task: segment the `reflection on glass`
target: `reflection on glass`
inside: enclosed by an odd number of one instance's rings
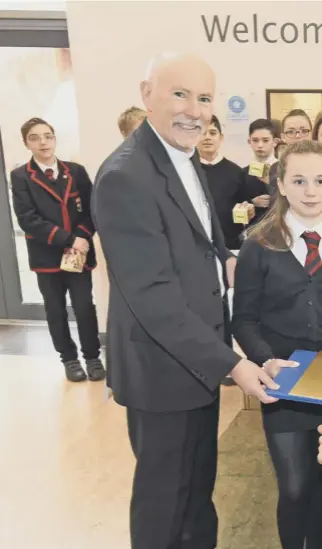
[[[57,138],[57,156],[63,160],[79,161],[79,141],[78,116],[72,72],[71,58],[69,49],[36,48],[8,48],[2,47],[0,51],[0,116],[1,130],[7,179],[9,186],[9,196],[21,287],[23,303],[42,303],[42,297],[38,288],[35,274],[29,271],[27,252],[24,235],[18,226],[12,205],[12,201],[10,189],[10,173],[12,169],[28,161],[30,157],[29,151],[25,148],[20,133],[20,126],[31,117],[41,117],[54,126]],[[10,104],[16,105],[14,109],[7,109]]]

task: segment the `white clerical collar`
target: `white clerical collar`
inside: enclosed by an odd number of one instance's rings
[[[187,153],[178,149],[177,149],[166,142],[157,131],[150,122],[149,120],[147,121],[149,125],[161,142],[165,148],[169,156],[174,164],[179,163],[185,162],[193,156],[195,152],[195,147],[191,152]]]
[[[304,232],[316,232],[322,237],[322,221],[314,227],[309,228],[302,223],[300,221],[289,209],[285,216],[285,221],[292,235],[294,243],[299,239]]]
[[[211,161],[209,161],[201,157],[200,156],[200,161],[202,164],[209,165],[215,165],[222,161],[224,159],[223,155],[219,154],[217,154],[215,158]]]

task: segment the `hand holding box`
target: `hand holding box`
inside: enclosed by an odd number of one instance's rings
[[[266,163],[256,162],[258,161],[254,161],[250,163],[249,170],[249,175],[255,176],[259,178],[264,179],[268,178],[270,170],[270,165]]]
[[[253,205],[246,202],[243,203],[239,204],[241,203],[236,204],[233,210],[233,221],[235,224],[239,224],[248,225],[250,221],[254,216],[255,212],[254,206]]]

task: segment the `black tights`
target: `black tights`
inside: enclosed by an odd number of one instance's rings
[[[317,463],[318,443],[318,433],[314,431],[305,431],[301,432],[279,433],[266,433],[267,441],[277,478],[279,490],[279,498],[277,512],[278,527],[281,542],[283,549],[318,549],[322,549],[322,466]]]

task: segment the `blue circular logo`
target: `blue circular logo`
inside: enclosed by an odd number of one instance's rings
[[[231,111],[236,114],[239,114],[245,110],[246,104],[245,100],[242,97],[238,96],[231,96],[228,102],[228,106]]]

